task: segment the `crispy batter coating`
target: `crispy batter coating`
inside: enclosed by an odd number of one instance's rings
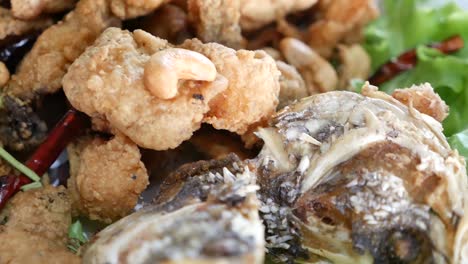
[[[3,228],[0,226],[0,247],[0,263],[28,264],[32,263],[37,264],[61,264],[65,263],[74,264],[78,264],[82,262],[79,257],[68,250],[66,247],[58,245],[52,241],[40,236],[31,234],[31,233],[15,229]]]
[[[31,21],[24,21],[16,18],[12,15],[11,10],[0,7],[0,39],[4,39],[6,37],[10,35],[21,35],[31,31],[44,29],[52,24],[52,20],[45,18],[41,18]]]
[[[123,20],[127,19],[136,18],[136,17],[146,15],[152,12],[159,7],[166,3],[170,0],[109,0],[113,14]]]
[[[245,47],[245,41],[241,34],[241,29],[239,24],[240,14],[241,0],[189,0],[188,5],[189,19],[194,24],[197,31],[197,37],[206,43],[209,42],[215,42],[235,49],[239,49]]]
[[[392,97],[393,97],[404,104],[409,107],[413,107],[422,113],[426,114],[441,122],[447,117],[449,112],[449,108],[446,104],[434,90],[430,84],[425,83],[420,85],[414,85],[407,89],[397,89],[392,93]]]
[[[287,14],[307,9],[311,7],[317,3],[317,0],[260,0],[255,1],[247,0],[241,0],[241,19],[240,21],[242,29],[247,30],[254,30],[274,21],[275,20],[284,16]]]
[[[360,32],[361,27],[378,16],[378,8],[375,0],[355,0],[351,1],[347,0],[335,0],[331,1],[323,0],[319,2],[319,9],[322,18],[311,25],[308,30],[309,41],[307,41],[310,46],[321,55],[325,57],[330,57],[335,46],[351,35],[355,35]]]
[[[77,145],[70,148],[71,177],[68,182],[69,188],[72,193],[73,206],[93,220],[98,220],[109,223],[127,215],[132,211],[136,204],[140,195],[149,183],[148,179],[148,175],[144,164],[140,161],[141,155],[137,146],[126,137],[119,135],[108,141],[98,138],[82,141]]]
[[[57,13],[65,11],[72,8],[77,0],[11,0],[11,9],[14,16],[18,18],[27,20],[37,18],[40,14],[45,13]]]
[[[2,62],[0,62],[0,87],[2,87],[7,83],[10,78],[10,73],[8,69],[4,63]]]
[[[171,43],[180,43],[184,40],[191,37],[188,27],[188,16],[184,10],[177,6],[172,4],[164,5],[153,13],[143,18],[138,28],[141,29],[151,34],[160,38],[168,40]]]
[[[16,194],[8,204],[8,220],[5,228],[18,230],[50,240],[59,245],[65,246],[67,241],[68,228],[71,223],[71,203],[68,191],[62,186],[57,187],[48,186],[38,189],[34,189]]]
[[[145,86],[143,80],[144,68],[153,53],[170,47],[167,41],[155,37],[139,29],[133,33],[115,28],[110,28],[103,33],[92,47],[88,48],[86,52],[73,63],[63,81],[64,91],[73,106],[93,117],[108,121],[111,127],[119,131],[127,136],[140,146],[157,150],[164,150],[177,147],[181,142],[189,138],[195,130],[199,128],[204,115],[209,109],[208,104],[214,96],[226,89],[226,79],[220,76],[213,82],[187,81],[179,82],[178,94],[175,98],[168,100],[156,98]]]
[[[351,85],[350,81],[355,78],[365,80],[369,77],[371,65],[371,60],[369,56],[361,45],[357,44],[350,45],[338,45],[338,54],[340,65],[338,68],[338,89],[351,89]]]
[[[228,79],[229,85],[227,89],[212,100],[209,104],[210,110],[204,120],[218,129],[225,129],[237,133],[241,135],[245,133],[250,125],[273,114],[278,103],[279,85],[279,78],[280,74],[273,59],[263,51],[259,50],[255,51],[241,50],[236,51],[216,43],[210,43],[204,44],[200,41],[196,39],[184,41],[181,47],[201,53],[206,56],[214,63],[219,74]]]
[[[118,25],[119,21],[109,13],[110,11],[106,0],[81,0],[77,5],[74,11],[70,12],[63,21],[50,27],[41,34],[31,50],[22,61],[14,76],[13,75],[7,87],[8,92],[19,97],[32,97],[35,92],[46,93],[52,93],[60,89],[62,77],[66,72],[68,67],[96,38],[104,29],[112,25]]]
[[[278,68],[281,73],[280,82],[280,88],[279,103],[278,108],[282,108],[288,105],[294,101],[304,97],[308,96],[308,91],[304,81],[299,73],[296,68],[292,66],[281,61],[276,62]]]

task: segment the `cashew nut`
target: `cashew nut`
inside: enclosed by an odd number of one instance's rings
[[[170,48],[158,52],[152,55],[144,69],[144,83],[146,88],[155,96],[162,99],[170,99],[176,97],[178,90],[178,80],[214,81],[216,77],[217,73],[215,66],[208,58],[201,54],[193,51],[177,48]]]
[[[280,49],[287,61],[287,62],[296,67],[304,79],[308,88],[310,94],[331,91],[337,89],[338,80],[337,73],[331,64],[323,58],[307,45],[298,39],[290,38],[284,38],[280,43]]]

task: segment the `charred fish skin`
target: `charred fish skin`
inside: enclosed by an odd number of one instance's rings
[[[342,91],[331,92],[312,96],[287,107],[274,118],[269,128],[261,129],[257,134],[266,143],[256,161],[262,214],[266,227],[266,240],[268,251],[282,261],[292,261],[301,256],[298,252],[308,252],[309,261],[320,260],[355,263],[428,263],[460,263],[461,241],[466,241],[465,229],[459,220],[466,218],[464,211],[468,187],[464,160],[455,151],[451,150],[442,132],[442,125],[433,118],[404,105],[373,87],[367,85],[363,90],[363,95]]]
[[[135,213],[120,220],[99,233],[96,240],[86,251],[83,259],[83,263],[263,263],[264,255],[264,229],[258,214],[258,201],[255,194],[258,188],[247,166],[234,156],[230,156],[224,161],[207,161],[195,163],[181,168],[172,174],[172,184],[161,190],[161,197],[156,204],[148,206]],[[200,192],[189,192],[194,188],[198,188]]]

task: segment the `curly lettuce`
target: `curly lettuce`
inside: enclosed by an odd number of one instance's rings
[[[455,2],[449,1],[411,0],[385,0],[381,3],[385,14],[367,27],[365,33],[365,47],[372,59],[372,67],[374,71],[385,62],[409,49],[416,48],[418,60],[416,67],[383,84],[380,89],[390,93],[396,88],[409,87],[413,84],[429,82],[446,102],[450,108],[450,115],[444,122],[444,133],[449,136],[468,129],[468,12],[460,7]],[[461,35],[465,42],[465,48],[453,54],[446,55],[424,45],[446,39],[454,35]]]

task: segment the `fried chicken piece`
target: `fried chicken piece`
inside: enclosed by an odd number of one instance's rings
[[[31,263],[38,264],[61,264],[65,263],[76,264],[82,263],[79,257],[71,252],[65,247],[57,244],[45,238],[28,232],[15,229],[4,228],[0,226],[0,247],[0,263],[4,263],[27,264]]]
[[[292,38],[284,38],[280,43],[280,49],[287,62],[294,66],[301,74],[306,84],[310,95],[334,90],[337,88],[338,81],[338,77],[336,72],[332,65],[318,54],[312,49],[300,40]]]
[[[335,46],[349,36],[360,32],[360,28],[377,17],[379,12],[376,1],[372,0],[357,0],[353,1],[345,0],[335,0],[333,1],[323,0],[319,2],[319,11],[321,14],[322,19],[319,20],[311,25],[308,30],[308,39],[306,42],[318,53],[326,58],[330,57]]]
[[[45,186],[45,187],[18,193],[12,198],[8,205],[8,220],[5,225],[8,230],[12,229],[24,231],[32,235],[38,236],[52,241],[58,245],[65,246],[67,241],[68,229],[71,223],[71,203],[68,191],[62,186],[57,187]]]
[[[225,78],[214,72],[216,79],[212,82],[187,80],[178,82],[177,76],[173,77],[168,77],[167,73],[144,71],[152,56],[165,56],[169,61],[171,54],[181,54],[181,49],[171,49],[167,41],[155,37],[141,30],[136,30],[133,34],[114,27],[106,30],[90,48],[73,63],[63,81],[63,87],[66,95],[74,107],[92,116],[108,122],[112,128],[124,134],[140,146],[156,150],[164,150],[177,147],[180,143],[189,138],[200,126],[205,113],[209,111],[208,103],[219,93],[226,89],[227,83]],[[158,98],[160,94],[148,89],[146,80],[155,76],[160,78],[161,74],[165,76],[161,89],[175,89],[175,98],[169,99]],[[190,67],[188,71],[199,70],[197,62],[182,54],[179,60],[181,65],[171,67],[171,63],[167,63],[171,73],[178,73],[180,67]],[[159,53],[167,49],[168,53]],[[198,58],[202,54],[196,54]]]
[[[13,15],[17,18],[27,20],[33,19],[39,17],[43,13],[51,14],[55,13],[59,13],[68,10],[72,8],[77,0],[11,0],[11,8]]]
[[[10,73],[6,65],[2,62],[0,62],[0,88],[2,87],[9,81],[10,77]]]
[[[217,129],[225,129],[238,134],[242,135],[248,130],[249,126],[263,119],[268,117],[273,114],[278,103],[279,85],[279,78],[280,74],[273,59],[263,51],[259,50],[255,51],[241,50],[236,51],[216,43],[210,43],[204,44],[200,41],[196,39],[186,40],[180,47],[198,52],[206,56],[215,64],[217,71],[229,81],[229,85],[227,89],[214,98],[209,104],[210,109],[203,121],[210,124]]]
[[[11,10],[4,8],[0,7],[0,39],[4,39],[8,36],[13,35],[20,35],[36,30],[41,30],[48,27],[53,23],[51,19],[45,18],[41,18],[30,21],[26,21],[22,20],[16,18],[12,15]]]
[[[301,11],[309,8],[316,4],[318,0],[274,0],[276,1],[268,0],[259,0],[255,1],[247,0],[241,0],[241,17],[240,21],[242,29],[249,31],[257,29],[282,17],[290,13]]]
[[[365,80],[369,77],[371,65],[371,59],[362,46],[357,44],[346,46],[348,45],[338,45],[338,58],[340,62],[338,69],[338,88],[350,90],[352,88],[350,81],[355,78]]]
[[[188,7],[189,19],[194,24],[197,31],[197,37],[204,42],[215,42],[229,47],[235,49],[239,49],[245,47],[245,41],[241,34],[241,29],[239,25],[240,16],[241,0],[188,0]]]
[[[152,12],[162,5],[170,1],[168,0],[109,0],[113,14],[120,18],[120,19],[125,20],[142,16],[146,15]]]
[[[97,37],[104,29],[112,25],[119,25],[119,21],[109,13],[110,11],[106,0],[81,0],[73,11],[68,14],[62,22],[52,26],[43,32],[39,37],[31,50],[25,57],[15,73],[6,87],[8,93],[15,95],[22,98],[31,98],[36,93],[52,93],[57,91],[61,86],[62,77],[66,72],[68,67]]]
[[[416,109],[420,112],[428,115],[441,122],[447,117],[449,112],[449,108],[446,104],[440,97],[433,89],[429,83],[425,83],[420,85],[413,85],[412,87],[405,89],[397,89],[392,93],[392,97],[393,97],[407,106],[411,108],[412,107]]]
[[[143,18],[140,25],[139,24],[139,29],[146,31],[151,34],[160,38],[168,40],[171,43],[180,43],[184,40],[191,37],[188,27],[188,17],[185,11],[179,7],[171,4],[164,5],[153,13]]]
[[[294,101],[308,96],[308,90],[303,79],[295,67],[292,66],[281,61],[276,61],[277,67],[281,73],[280,80],[280,86],[279,103],[278,108],[282,108],[288,105]]]
[[[109,223],[127,215],[132,211],[136,204],[140,195],[145,189],[149,182],[147,172],[145,167],[141,160],[141,155],[137,146],[127,138],[118,134],[112,139],[108,141],[98,138],[82,141],[76,146],[69,148],[71,169],[71,177],[68,182],[69,188],[72,193],[73,205],[77,208],[79,212],[83,213],[91,219]]]

